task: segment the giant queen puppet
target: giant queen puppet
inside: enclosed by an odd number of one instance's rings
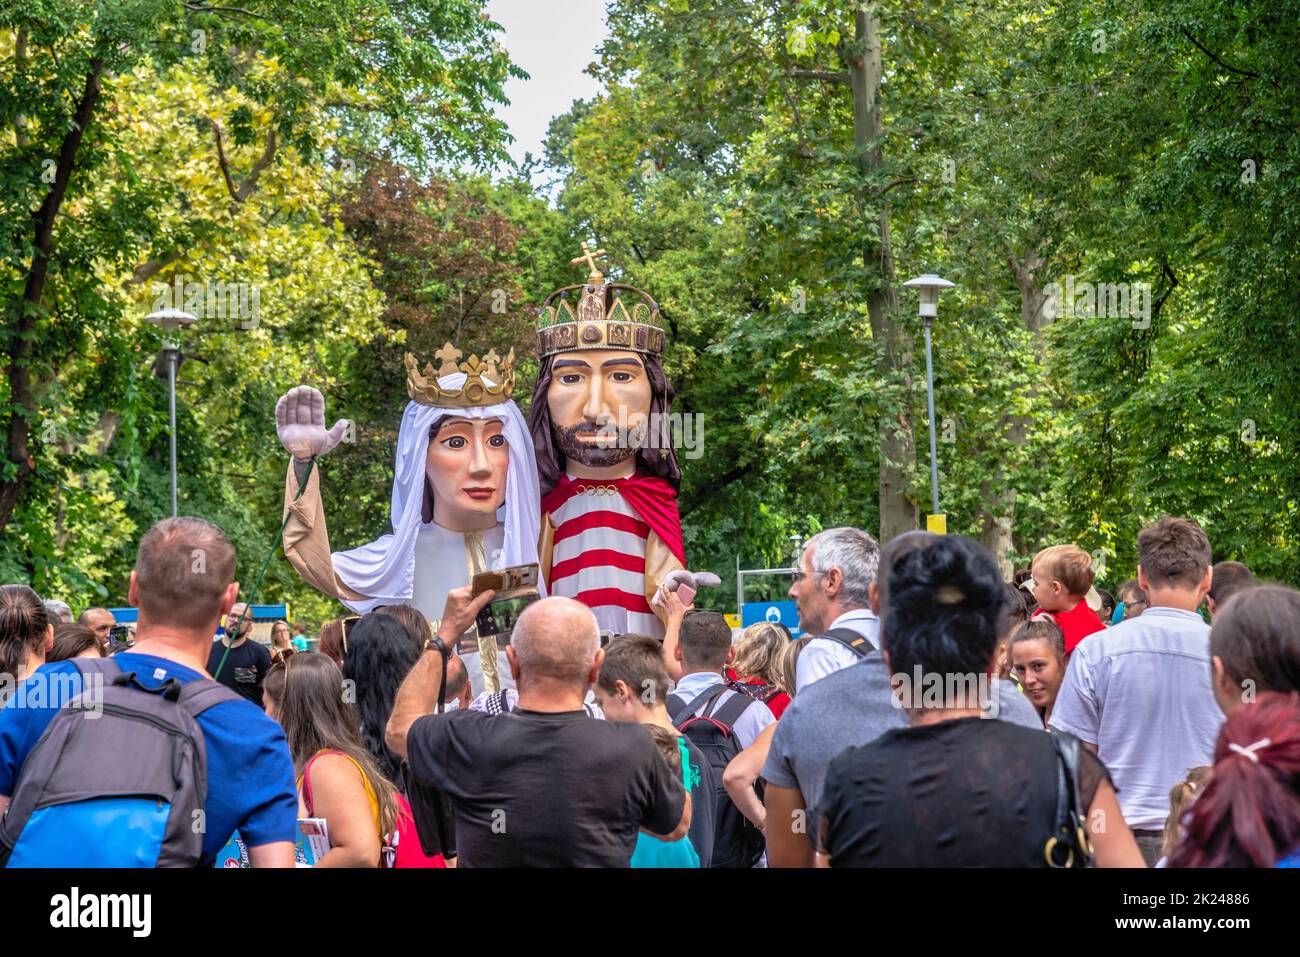
[[[286,481],[284,552],[304,581],[361,615],[383,604],[414,604],[437,628],[449,590],[466,585],[476,573],[538,562],[539,493],[532,441],[521,413],[512,400],[514,351],[503,361],[493,352],[458,363],[462,353],[448,342],[435,356],[442,362],[437,373],[427,364],[422,375],[412,355],[406,355],[408,402],[399,425],[391,500],[391,532],[366,545],[346,551],[331,552],[315,459],[333,449],[344,437],[348,424],[345,419],[326,429],[323,394],[309,386],[299,386],[280,398],[276,407],[277,436],[292,458]],[[493,692],[509,680],[493,637],[478,637],[478,653],[462,654],[472,681]]]
[[[653,608],[661,583],[675,591],[679,583],[718,584],[716,575],[686,573],[681,525],[676,501],[681,474],[668,432],[672,388],[660,364],[666,341],[658,306],[650,296],[630,285],[607,282],[594,261],[604,250],[590,251],[583,242],[584,255],[572,261],[589,267],[586,283],[557,290],[542,305],[538,330],[539,372],[529,416],[542,491],[541,571],[551,594],[575,598],[592,608],[602,630],[663,636],[664,629]]]

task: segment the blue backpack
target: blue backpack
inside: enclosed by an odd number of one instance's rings
[[[0,823],[0,867],[192,867],[201,864],[207,779],[206,749],[197,716],[217,704],[244,699],[225,685],[206,679],[184,683],[172,677],[155,689],[139,683],[134,672],[123,672],[114,659],[72,659],[82,678],[82,691],[56,714],[23,764],[7,811]]]

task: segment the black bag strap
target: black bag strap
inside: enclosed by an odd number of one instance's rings
[[[1056,758],[1057,780],[1057,802],[1053,834],[1045,844],[1045,857],[1049,867],[1058,868],[1087,867],[1091,862],[1092,850],[1084,825],[1085,812],[1081,809],[1078,775],[1080,740],[1073,735],[1052,729],[1050,733]]]
[[[868,639],[857,632],[847,628],[834,628],[816,637],[836,641],[855,653],[859,657],[863,657],[875,649]]]
[[[734,728],[735,724],[749,707],[755,703],[755,699],[739,693],[733,693],[732,697],[717,707],[716,713],[707,716],[726,727],[729,734]]]
[[[709,686],[687,705],[674,713],[671,718],[674,725],[678,726],[696,712],[697,708],[718,697],[728,690],[725,683],[720,683]],[[675,694],[670,697],[682,700],[680,696]],[[704,713],[708,713],[707,706]]]

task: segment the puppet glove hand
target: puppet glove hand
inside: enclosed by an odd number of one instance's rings
[[[278,400],[275,411],[277,434],[282,445],[296,460],[305,462],[330,451],[342,441],[350,425],[349,420],[341,419],[330,429],[325,429],[324,396],[316,389],[309,386],[300,386],[291,390]]]

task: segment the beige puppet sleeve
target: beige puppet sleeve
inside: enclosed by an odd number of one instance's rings
[[[647,603],[651,602],[652,609],[662,622],[664,621],[664,607],[653,605],[652,600],[659,586],[670,572],[685,568],[656,532],[651,530],[647,539],[646,550],[644,586]]]
[[[286,480],[284,513],[288,518],[283,537],[283,547],[285,555],[304,581],[321,592],[336,598],[357,601],[370,597],[351,589],[339,579],[333,568],[327,529],[319,487],[319,467],[312,467],[303,495],[295,501],[299,491],[299,484],[294,461],[291,457]]]

